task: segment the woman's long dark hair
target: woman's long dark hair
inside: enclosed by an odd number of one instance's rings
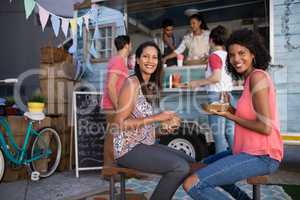
[[[257,33],[247,29],[243,29],[235,31],[230,35],[230,36],[226,43],[226,51],[228,52],[227,59],[227,69],[230,74],[236,79],[241,79],[242,75],[237,73],[235,69],[230,62],[229,53],[229,47],[232,45],[237,44],[242,46],[248,49],[254,56],[253,62],[252,64],[254,68],[259,69],[266,70],[268,69],[271,58],[268,51],[267,50],[264,45],[264,42],[261,36]]]
[[[203,30],[208,30],[208,27],[205,21],[202,13],[198,13],[194,14],[189,17],[189,21],[191,21],[191,19],[195,19],[201,22],[200,28]]]
[[[152,41],[148,41],[141,44],[137,49],[135,55],[136,53],[136,58],[139,59],[141,58],[141,55],[146,47],[153,47],[157,50],[157,54],[158,62],[157,67],[153,74],[151,74],[150,79],[146,85],[144,78],[143,80],[143,78],[141,73],[139,64],[136,61],[134,70],[137,77],[141,85],[142,92],[143,94],[146,98],[148,102],[153,104],[154,103],[159,104],[159,93],[162,87],[161,76],[162,78],[162,57],[161,52],[157,45],[153,42]]]

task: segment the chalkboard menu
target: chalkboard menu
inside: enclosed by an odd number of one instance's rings
[[[75,140],[76,162],[76,174],[78,178],[78,171],[82,170],[97,169],[101,169],[101,166],[103,166],[103,151],[104,137],[106,130],[106,122],[104,113],[100,106],[102,97],[101,93],[93,92],[74,92],[74,108],[75,130]]]

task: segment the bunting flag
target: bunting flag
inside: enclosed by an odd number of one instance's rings
[[[99,30],[97,26],[95,26],[95,29],[93,38],[94,40],[99,39],[100,39],[100,35]]]
[[[49,17],[49,12],[39,5],[38,4],[39,10],[40,21],[42,26],[42,30],[44,31],[46,25]]]
[[[96,8],[92,8],[84,15],[79,17],[71,18],[66,18],[58,16],[48,11],[43,7],[35,0],[24,0],[24,5],[26,17],[27,20],[32,13],[36,5],[38,7],[39,17],[40,15],[40,20],[42,27],[43,32],[45,28],[49,18],[50,17],[52,28],[56,37],[57,37],[59,33],[60,27],[61,26],[63,32],[66,37],[67,37],[69,28],[69,23],[71,24],[71,28],[73,35],[76,33],[77,29],[77,24],[79,28],[79,32],[80,38],[82,35],[82,29],[83,23],[85,24],[87,32],[88,30],[89,32],[89,20],[93,20],[96,21],[98,15],[98,11]],[[13,0],[9,0],[12,4]]]
[[[60,22],[59,17],[58,17],[55,15],[51,15],[51,18],[50,18],[52,26],[54,32],[56,37],[58,36],[60,27]]]
[[[76,34],[77,28],[77,20],[78,19],[74,18],[70,20],[71,29],[73,36]]]
[[[24,0],[24,4],[26,16],[26,19],[28,19],[32,12],[36,4],[37,3],[33,0]]]
[[[94,43],[92,40],[91,46],[89,51],[91,55],[95,58],[99,58],[99,56],[95,48]]]
[[[84,20],[85,26],[88,32],[89,30],[89,15],[85,15],[83,18]]]
[[[69,19],[62,18],[62,23],[61,24],[62,30],[66,38],[67,38],[68,34],[69,24]]]
[[[77,47],[76,42],[73,42],[72,46],[68,49],[68,52],[72,54],[75,54],[76,52]]]
[[[79,19],[78,17],[77,23],[79,27],[79,34],[81,38],[82,36],[82,31],[83,19],[81,16]]]

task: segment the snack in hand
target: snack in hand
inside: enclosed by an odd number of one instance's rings
[[[214,102],[210,104],[206,103],[202,104],[202,107],[204,111],[209,112],[225,112],[230,108],[230,104],[228,103],[227,103]]]
[[[181,123],[181,120],[177,115],[175,116],[171,119],[166,121],[161,122],[161,127],[162,131],[169,132],[173,131],[178,128],[179,128]]]

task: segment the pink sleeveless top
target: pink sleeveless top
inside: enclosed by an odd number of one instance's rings
[[[280,128],[278,116],[277,117],[276,96],[275,89],[272,81],[268,73],[262,70],[255,69],[248,77],[245,82],[244,90],[240,98],[237,103],[237,107],[235,115],[244,119],[251,120],[255,120],[257,116],[252,103],[252,96],[250,92],[250,77],[257,73],[264,73],[267,78],[269,86],[269,103],[271,114],[272,119],[268,119],[268,123],[271,123],[273,128],[271,135],[264,135],[250,130],[243,127],[236,123],[235,130],[233,149],[233,153],[238,154],[242,152],[247,153],[253,155],[268,155],[272,158],[281,161],[283,157],[283,145],[282,140],[280,134]],[[256,87],[251,90],[255,91]]]

